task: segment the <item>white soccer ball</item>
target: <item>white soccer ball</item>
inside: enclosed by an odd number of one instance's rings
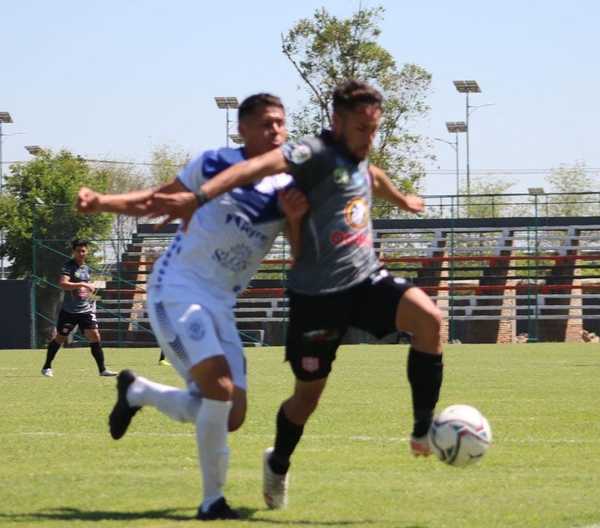
[[[492,440],[492,431],[486,418],[474,407],[467,405],[452,405],[443,410],[433,421],[429,433],[429,438],[432,450],[441,461],[449,465],[461,467],[478,462],[488,450]]]

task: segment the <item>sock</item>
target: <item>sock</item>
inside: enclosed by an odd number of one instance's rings
[[[412,434],[416,437],[422,437],[427,433],[431,424],[434,410],[438,400],[443,377],[443,368],[442,355],[432,354],[421,352],[411,347],[409,351],[407,366],[407,374],[411,387],[413,407],[414,426]]]
[[[147,406],[148,405],[156,408],[164,414],[175,420],[183,422],[195,422],[202,400],[200,396],[192,394],[190,391],[154,382],[140,376],[137,376],[135,380],[128,389],[127,395],[127,399],[130,405],[137,407]]]
[[[60,348],[61,345],[54,340],[52,340],[48,345],[47,350],[46,359],[44,364],[42,368],[45,369],[52,368],[52,362]]]
[[[228,424],[229,413],[232,405],[231,401],[221,401],[204,398],[196,419],[196,436],[203,483],[203,494],[202,511],[207,511],[210,505],[223,496],[223,492],[228,466],[229,452],[227,444]]]
[[[91,353],[97,365],[98,369],[101,374],[105,369],[104,356],[103,351],[100,342],[90,343]]]
[[[281,475],[287,473],[290,465],[290,459],[303,434],[304,426],[295,424],[288,420],[283,409],[283,404],[278,411],[276,425],[276,434],[274,450],[269,461],[272,470]]]
[[[165,360],[165,355],[162,349],[161,348],[160,354],[159,361]]]

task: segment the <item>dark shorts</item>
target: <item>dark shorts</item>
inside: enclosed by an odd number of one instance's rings
[[[397,331],[395,322],[398,303],[405,292],[414,285],[408,281],[393,277],[387,270],[383,269],[374,273],[362,283],[341,292],[315,296],[288,292],[289,298],[290,316],[286,346],[286,358],[290,363],[296,378],[305,381],[314,381],[328,376],[338,348],[349,326],[364,330],[379,338]]]
[[[77,325],[81,331],[89,329],[97,329],[98,325],[95,314],[93,311],[81,313],[71,313],[61,310],[59,314],[56,326],[58,334],[62,336],[68,336]]]

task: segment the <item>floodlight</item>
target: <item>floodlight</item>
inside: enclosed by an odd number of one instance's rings
[[[471,80],[458,80],[453,82],[458,92],[463,93],[480,93],[481,91],[477,81]]]
[[[222,109],[235,109],[239,107],[239,103],[237,97],[226,97],[218,96],[220,97],[215,97],[215,101],[218,107]]]
[[[453,133],[463,133],[467,131],[467,127],[465,122],[458,122],[455,121],[451,122],[446,122],[446,125],[448,132]]]

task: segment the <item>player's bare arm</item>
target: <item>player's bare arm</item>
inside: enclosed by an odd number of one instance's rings
[[[87,289],[92,293],[95,291],[95,287],[93,284],[82,282],[75,283],[70,281],[68,275],[61,275],[59,279],[59,284],[58,282],[59,287],[65,291],[77,290],[83,287]]]
[[[301,250],[301,232],[302,220],[309,209],[308,201],[304,193],[295,188],[291,188],[280,192],[279,191],[278,196],[281,208],[286,217],[286,235],[290,244],[293,259],[299,259]]]
[[[169,194],[162,192],[156,192],[148,202],[148,206],[154,217],[166,217],[163,223],[167,223],[178,218],[182,219],[184,228],[188,224],[194,212],[203,202],[208,201],[234,188],[243,186],[267,176],[284,172],[289,168],[281,149],[277,148],[268,152],[232,166],[217,175],[202,185],[196,194],[188,191]]]
[[[176,179],[158,188],[153,188],[128,192],[119,194],[102,194],[85,187],[79,189],[76,205],[79,212],[89,214],[106,212],[110,213],[123,214],[131,216],[143,216],[149,213],[147,204],[155,192],[160,192],[166,194],[187,191],[186,187]]]
[[[424,211],[424,202],[422,198],[416,195],[401,193],[383,170],[376,166],[370,164],[369,169],[373,182],[373,191],[374,195],[387,201],[395,205],[408,212],[415,213],[419,213]]]

